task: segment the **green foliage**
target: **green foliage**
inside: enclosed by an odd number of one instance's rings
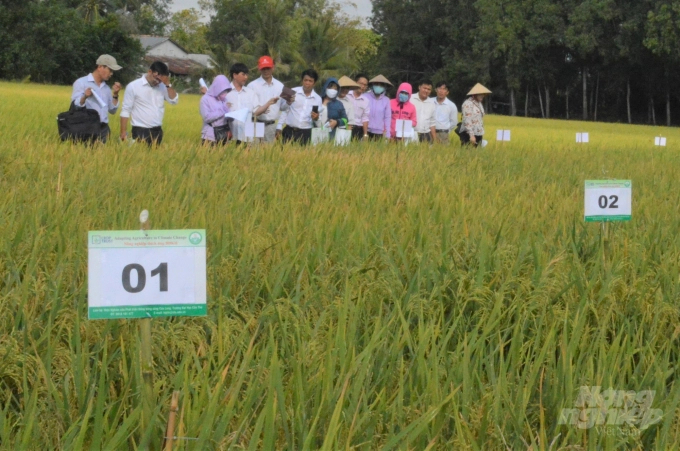
[[[296,1],[260,0],[216,0],[212,6],[216,13],[211,19],[207,36],[219,67],[218,71],[225,73],[233,62],[243,62],[254,70],[259,56],[267,54],[273,57],[277,64],[276,76],[284,81],[297,82],[302,70],[315,67],[323,77],[352,74],[359,67],[361,58],[371,54],[371,41],[366,35],[356,36],[358,22],[344,19],[335,8],[323,0]]]
[[[0,63],[0,79],[19,79],[29,76],[33,81],[62,84],[69,84],[93,69],[98,55],[105,53],[114,55],[125,70],[117,75],[122,81],[133,77],[142,53],[138,41],[123,32],[115,15],[109,15],[93,23],[86,22],[75,9],[65,8],[61,3],[54,1],[40,2],[30,1],[12,8],[0,5]]]
[[[564,117],[578,109],[593,113],[599,110],[599,118],[621,121],[631,109],[633,121],[653,118],[654,98],[661,98],[666,103],[667,121],[680,110],[680,98],[669,86],[677,71],[680,41],[680,2],[673,0],[440,0],[433,2],[405,2],[397,0],[373,0],[373,29],[382,35],[380,51],[381,70],[397,79],[417,80],[421,76],[446,80],[453,85],[452,97],[460,102],[469,88],[476,82],[487,83],[493,92],[491,111],[508,113],[512,95],[524,94],[528,115],[537,115],[550,104],[551,114]],[[582,88],[584,79],[586,86],[577,100],[573,94]]]
[[[167,27],[171,39],[179,44],[190,53],[206,53],[209,49],[206,35],[208,29],[206,25],[201,22],[199,12],[192,8],[179,11],[173,14]]]

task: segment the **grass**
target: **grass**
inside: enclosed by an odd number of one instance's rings
[[[241,150],[230,147],[218,151],[201,148],[198,97],[184,95],[177,107],[166,106],[165,144],[156,150],[114,142],[91,149],[57,142],[55,117],[68,106],[69,88],[1,83],[0,90],[0,278],[0,445],[1,449],[118,450],[160,448],[173,390],[181,390],[175,450],[531,450],[670,449],[680,448],[678,371],[680,219],[679,215],[680,132],[676,129],[487,116],[489,146],[482,151],[440,146],[397,148],[389,145]],[[206,228],[208,244],[208,317],[153,320],[156,409],[149,429],[140,430],[142,381],[137,321],[87,321],[87,231],[137,228],[139,211],[147,208],[153,229]],[[561,408],[574,408],[581,386],[656,392],[652,407],[664,413],[660,421],[644,430],[626,426],[583,429],[559,423]],[[611,225],[605,260],[599,225],[583,222],[583,180],[604,178],[633,179],[633,220]],[[512,129],[512,143],[495,144],[495,128]],[[591,144],[575,145],[575,132],[589,131]],[[653,136],[668,136],[668,148],[654,148]],[[61,166],[61,194],[56,191]],[[116,137],[118,116],[111,120]]]

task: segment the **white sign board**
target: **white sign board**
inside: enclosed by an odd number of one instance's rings
[[[397,119],[395,124],[396,132],[396,138],[410,138],[414,136],[413,124],[411,120],[407,120]]]
[[[265,124],[260,122],[255,123],[251,122],[247,122],[245,125],[245,134],[246,138],[264,138],[265,130]]]
[[[334,141],[335,145],[344,146],[350,144],[352,136],[352,131],[350,130],[337,128],[335,132],[335,137]]]
[[[316,127],[311,129],[311,139],[312,145],[320,144],[328,141],[329,139],[330,131],[323,127]]]
[[[655,146],[666,146],[667,140],[667,138],[665,137],[655,137]]]
[[[576,133],[576,143],[588,143],[589,141],[589,133],[585,132],[587,133]]]
[[[631,180],[585,180],[585,197],[584,218],[586,222],[607,221],[627,221],[631,219],[632,211],[632,184]]]
[[[497,130],[497,141],[511,141],[511,131],[509,130]]]
[[[169,316],[203,316],[207,314],[206,295],[206,244],[205,229],[190,230],[112,231],[89,231],[88,237],[88,319],[143,318]]]

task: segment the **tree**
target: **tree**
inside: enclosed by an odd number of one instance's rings
[[[194,8],[179,11],[173,14],[167,27],[170,38],[179,44],[191,53],[206,53],[209,49],[206,35],[208,29],[206,25],[201,22],[199,12]]]
[[[666,108],[667,126],[671,126],[671,110],[670,79],[673,75],[674,69],[680,61],[680,1],[674,0],[657,1],[653,11],[649,11],[646,24],[645,31],[644,45],[655,55],[660,57],[663,65],[665,98],[666,102]]]
[[[386,75],[400,81],[416,82],[436,71],[443,66],[442,51],[447,44],[445,23],[456,23],[456,16],[446,16],[443,0],[434,0],[426,2],[405,2],[401,0],[372,0],[374,16],[371,20],[374,31],[387,39],[382,39],[379,54],[381,58],[381,64]]]
[[[127,77],[136,76],[135,68],[142,54],[139,42],[135,39],[127,36],[122,30],[115,15],[108,16],[93,24],[87,23],[75,8],[69,8],[58,2],[45,2],[33,0],[9,5],[0,5],[0,78],[13,79],[30,77],[33,81],[64,84],[71,84],[77,78],[92,70],[98,55],[104,53],[115,54],[119,63],[127,69],[115,74],[123,82]]]

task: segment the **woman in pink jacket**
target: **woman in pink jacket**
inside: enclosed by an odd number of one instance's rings
[[[398,89],[396,98],[391,100],[390,104],[391,108],[391,136],[396,139],[396,122],[398,119],[407,120],[411,120],[414,129],[417,123],[416,110],[414,105],[410,101],[412,90],[410,83],[402,83]]]

